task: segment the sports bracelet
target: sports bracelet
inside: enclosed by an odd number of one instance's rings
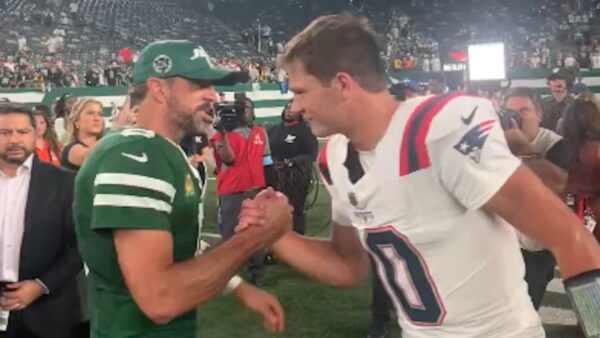
[[[225,287],[223,291],[223,294],[228,294],[234,291],[243,281],[244,280],[240,277],[236,275],[229,280]]]
[[[524,161],[531,160],[535,160],[542,159],[542,157],[540,154],[536,153],[531,153],[533,154],[529,154],[517,156],[522,160]]]

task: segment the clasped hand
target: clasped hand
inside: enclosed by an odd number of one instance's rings
[[[252,200],[248,199],[243,202],[241,211],[239,217],[239,223],[235,230],[237,234],[254,226],[259,227],[276,240],[291,228],[292,212],[292,208],[289,204],[287,197],[283,194],[275,191],[271,188],[267,188],[261,192]]]

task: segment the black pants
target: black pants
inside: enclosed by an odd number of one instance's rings
[[[392,304],[379,276],[376,272],[372,263],[372,295],[371,306],[372,318],[373,322],[378,323],[384,324],[389,322],[391,318]]]
[[[0,332],[0,338],[42,338],[49,337],[46,335],[40,335],[33,333],[25,322],[23,322],[22,315],[17,311],[10,313],[8,326],[6,332]],[[64,338],[85,338],[89,337],[89,333],[90,329],[88,324],[83,330],[79,330],[75,327],[69,335],[69,329],[65,329]]]
[[[293,230],[298,233],[304,235],[306,231],[306,215],[305,206],[308,193],[310,187],[312,171],[310,165],[303,165],[290,168],[277,169],[278,179],[277,190],[284,194],[288,199],[290,204],[293,208]]]
[[[554,273],[556,261],[552,253],[547,250],[535,252],[531,252],[526,250],[521,250],[524,258],[526,272],[525,273],[525,279],[528,284],[528,291],[535,309],[538,310],[540,307],[548,285],[554,277]]]
[[[34,334],[22,320],[21,314],[17,311],[10,312],[8,324],[7,331],[3,332],[0,332],[0,338],[42,338],[41,336]]]
[[[235,234],[235,228],[238,224],[238,217],[241,211],[241,206],[243,201],[248,198],[253,198],[256,193],[257,192],[254,191],[250,192],[238,193],[223,195],[218,197],[219,207],[219,230],[223,241],[231,237]],[[264,276],[265,272],[265,268],[264,261],[267,253],[262,249],[251,257],[249,263],[248,270],[253,279],[261,280]]]

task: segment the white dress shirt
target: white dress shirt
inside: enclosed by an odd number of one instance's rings
[[[15,177],[8,177],[0,170],[0,281],[9,282],[15,282],[19,280],[19,269],[21,245],[24,230],[25,214],[28,194],[30,183],[33,154],[18,169]]]

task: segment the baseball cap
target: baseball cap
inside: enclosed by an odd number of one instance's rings
[[[564,68],[559,68],[561,69],[555,69],[547,78],[547,80],[551,81],[552,80],[561,79],[569,81],[574,81],[575,76],[572,71],[569,70]]]
[[[406,79],[402,81],[401,84],[405,89],[408,89],[414,92],[418,92],[419,90],[419,86],[416,82],[409,79]]]
[[[151,77],[161,78],[180,77],[193,81],[202,81],[210,83],[214,85],[232,85],[249,80],[247,72],[240,72],[227,69],[213,67],[210,57],[202,46],[187,40],[161,40],[149,44],[142,52],[133,68],[133,83],[137,84],[145,81]]]

